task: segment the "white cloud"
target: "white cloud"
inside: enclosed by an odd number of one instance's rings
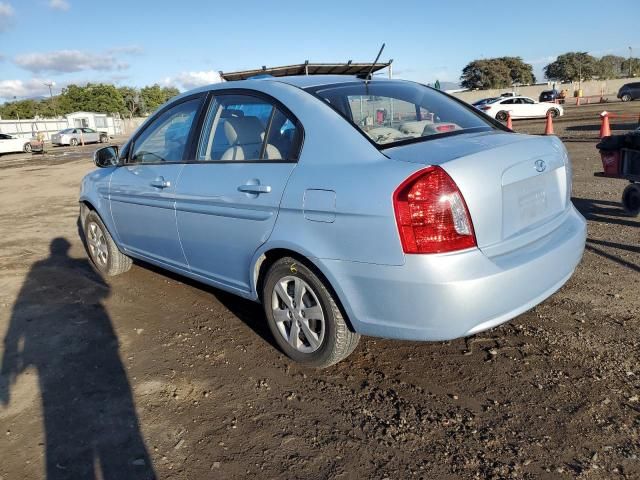
[[[14,97],[21,98],[28,97],[35,97],[43,95],[49,95],[49,88],[44,84],[52,82],[50,80],[38,78],[34,78],[25,81],[21,80],[0,80],[0,98],[4,98],[8,100],[13,100]],[[59,89],[60,87],[54,84],[55,88]]]
[[[109,54],[114,54],[135,55],[140,55],[144,53],[143,47],[136,45],[126,45],[128,46],[115,47],[105,50]]]
[[[202,71],[182,72],[172,77],[166,77],[163,81],[164,84],[178,87],[187,90],[201,86],[214,83],[219,83],[221,80],[219,73],[216,71],[210,70],[208,71]]]
[[[65,11],[69,9],[70,8],[70,4],[68,1],[64,0],[49,0],[48,5],[51,8],[57,10]]]
[[[62,50],[46,53],[32,53],[15,56],[14,64],[34,73],[48,72],[57,73],[65,73],[92,70],[106,71],[121,70],[128,68],[128,64],[120,61],[112,54],[98,52],[94,53],[76,50]]]
[[[13,7],[8,3],[4,2],[0,2],[0,32],[6,31],[13,23],[13,18],[15,14]]]

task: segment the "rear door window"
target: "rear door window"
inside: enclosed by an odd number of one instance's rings
[[[271,102],[261,97],[248,95],[219,94],[212,101],[203,128],[197,156],[197,160],[205,162],[214,161],[234,162],[239,161],[288,161],[297,159],[300,142],[300,130],[296,121]]]

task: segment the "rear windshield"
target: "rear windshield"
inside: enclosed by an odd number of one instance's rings
[[[456,102],[440,92],[416,83],[392,81],[374,82],[357,82],[309,88],[308,91],[325,101],[355,125],[377,144],[385,147],[394,145],[400,142],[412,142],[447,134],[492,130],[493,126],[469,108]]]
[[[71,129],[65,129],[60,131],[59,133],[62,134],[66,134],[73,133],[73,131],[74,129],[69,128]]]

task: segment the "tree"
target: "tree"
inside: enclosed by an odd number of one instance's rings
[[[636,76],[640,75],[640,58],[634,58],[628,59],[628,58],[624,60],[621,66],[621,76],[628,77],[631,71],[631,76]],[[631,62],[631,70],[629,65]]]
[[[179,90],[174,87],[161,87],[157,84],[145,87],[140,90],[140,96],[144,104],[146,109],[145,113],[150,113],[156,110],[159,106],[163,104],[171,98],[179,94]]]
[[[463,70],[461,78],[461,85],[465,88],[474,89],[483,88],[481,89],[502,88],[509,87],[515,84],[530,84],[535,83],[535,77],[533,74],[533,67],[529,64],[524,63],[521,57],[501,57],[498,58],[475,60],[469,63]]]
[[[121,113],[126,111],[124,100],[120,92],[114,85],[104,84],[94,84],[88,83],[86,86],[70,85],[64,89],[59,97],[57,103],[60,107],[61,113],[66,114],[75,111],[89,111],[111,113],[117,112]]]
[[[624,57],[612,55],[604,55],[598,62],[598,77],[601,79],[608,79],[617,78],[625,74],[622,68],[625,61]]]
[[[500,61],[506,65],[509,70],[509,75],[511,80],[511,84],[523,84],[527,85],[535,83],[536,79],[534,74],[532,65],[525,63],[521,57],[501,57],[495,60]]]
[[[141,115],[145,110],[145,106],[141,95],[139,90],[134,87],[119,87],[120,94],[122,95],[125,104],[126,114],[131,118],[137,115]]]
[[[597,59],[586,52],[569,52],[557,57],[555,61],[547,65],[544,69],[545,75],[547,79],[565,82],[583,80],[590,80],[597,76],[599,71],[599,64]]]

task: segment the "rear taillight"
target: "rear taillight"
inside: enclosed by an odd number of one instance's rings
[[[470,216],[464,198],[455,183],[443,169],[437,166],[432,166],[416,173],[403,182],[396,190],[393,197],[394,209],[404,253],[443,253],[475,247],[476,241]]]
[[[487,111],[491,109],[491,106],[489,105],[485,105],[480,107],[480,109],[483,111]]]

